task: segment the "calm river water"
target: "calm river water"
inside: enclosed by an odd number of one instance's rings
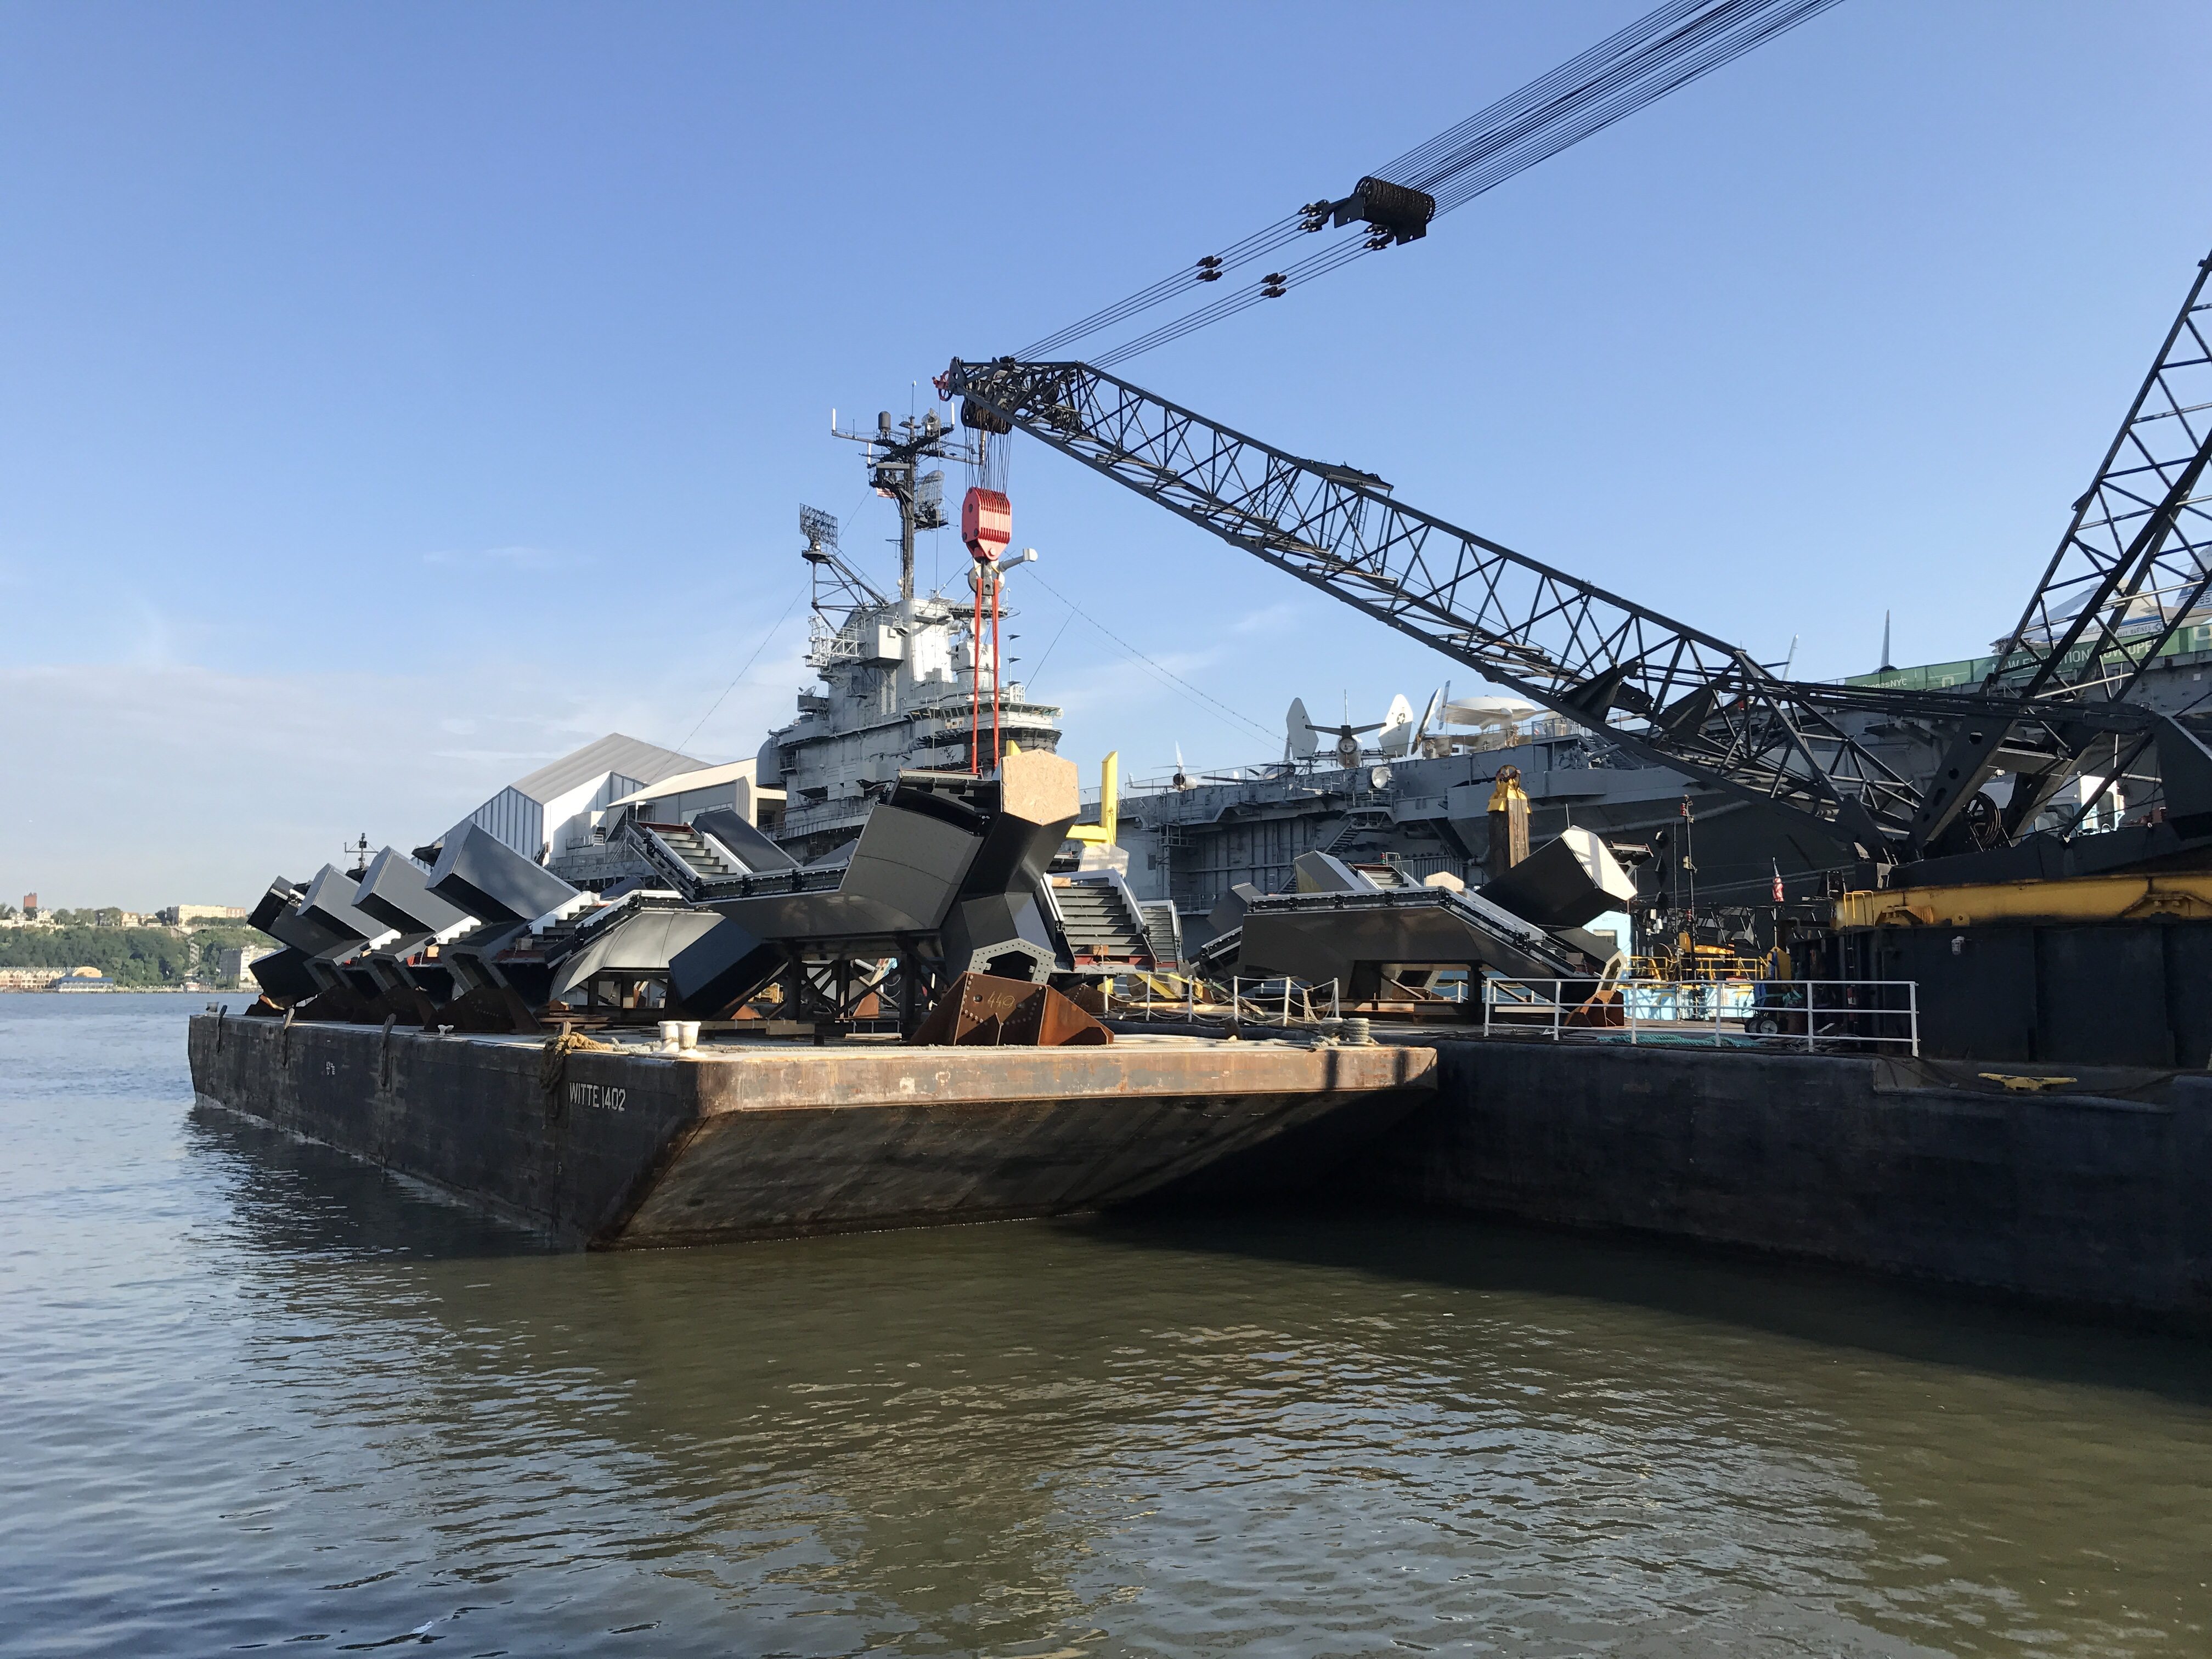
[[[2212,1345],[2106,1331],[1800,1270],[1408,1215],[1013,1224],[626,1256],[562,1255],[337,1155],[191,1109],[183,1021],[204,997],[0,996],[0,1653],[141,1656],[435,1644],[449,1654],[802,1655],[2178,1655],[2212,1649]]]

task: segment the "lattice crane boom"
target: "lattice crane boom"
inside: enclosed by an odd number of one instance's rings
[[[2149,665],[2212,589],[2212,501],[2204,495],[2204,473],[2212,459],[2212,301],[2205,293],[2212,258],[2198,263],[2186,296],[2113,440],[1980,693],[2011,708],[2016,719],[1960,731],[1938,769],[1911,827],[1911,841],[1923,848],[1938,839],[1997,766],[1996,746],[2030,729],[2050,756],[2047,764],[2017,777],[2003,828],[2014,834],[2081,768],[2085,757],[2106,736],[2105,723],[2075,718],[2098,705],[2125,702]],[[2123,773],[2153,738],[2141,733],[2111,748],[2110,770]]]
[[[1227,428],[1087,364],[1000,360],[953,363],[937,385],[945,396],[963,398],[964,423],[1023,430],[1260,558],[1467,665],[1492,682],[1606,734],[1630,754],[1811,818],[1831,834],[1882,857],[1900,844],[1922,802],[1917,788],[1838,726],[1818,689],[1774,679],[1738,647],[1395,500],[1383,480],[1353,468],[1306,460]]]

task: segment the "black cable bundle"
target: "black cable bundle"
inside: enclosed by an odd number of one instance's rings
[[[1429,193],[1440,216],[1826,9],[1838,0],[1669,0],[1656,10],[1374,173],[1373,177]],[[1318,228],[1328,204],[1316,203],[1033,343],[1018,355],[1032,361],[1054,356],[1068,345],[1269,256]],[[1340,238],[1096,357],[1097,367],[1111,367],[1250,307],[1389,245],[1364,223]]]

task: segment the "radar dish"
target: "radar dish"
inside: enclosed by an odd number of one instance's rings
[[[1300,761],[1310,760],[1319,750],[1319,736],[1311,724],[1302,699],[1294,698],[1286,714],[1286,758]]]
[[[839,549],[839,521],[834,514],[803,504],[799,509],[799,530],[808,538],[810,554],[819,549],[834,553]]]
[[[915,480],[914,495],[915,527],[919,530],[944,528],[947,523],[943,503],[944,474],[940,469],[921,476]]]

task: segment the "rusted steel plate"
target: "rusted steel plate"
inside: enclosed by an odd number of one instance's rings
[[[1104,1046],[1113,1042],[1112,1032],[1050,986],[971,972],[957,976],[911,1039],[916,1046],[1035,1047]]]

